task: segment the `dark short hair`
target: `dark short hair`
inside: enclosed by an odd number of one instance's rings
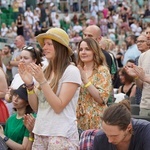
[[[7,46],[10,51],[12,49],[10,45],[5,45],[6,48]]]
[[[130,59],[126,62],[134,63],[135,65],[135,60],[131,59]]]

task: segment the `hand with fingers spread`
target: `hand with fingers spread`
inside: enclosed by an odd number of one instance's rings
[[[24,115],[24,124],[29,131],[31,134],[35,123],[35,119],[33,115],[31,114],[26,114],[28,115]]]
[[[18,71],[22,79],[26,85],[31,85],[33,82],[33,77],[30,70],[31,70],[30,66],[29,65],[27,66],[26,64],[22,63],[21,62],[18,66]]]
[[[135,66],[134,69],[137,75],[137,77],[141,79],[142,80],[144,80],[145,76],[145,73],[142,67]]]
[[[138,66],[134,65],[131,67],[129,67],[125,66],[125,70],[127,74],[133,77],[137,77],[137,74],[135,70],[135,66],[136,67]]]
[[[80,72],[81,76],[81,78],[84,84],[86,84],[88,81],[87,74],[86,76],[86,71],[79,65],[78,64],[78,68]]]
[[[30,71],[33,76],[36,80],[37,82],[41,83],[46,80],[41,66],[39,65],[34,64],[36,63],[31,63],[30,66],[31,70]]]

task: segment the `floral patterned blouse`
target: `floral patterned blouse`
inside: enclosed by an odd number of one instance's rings
[[[80,92],[77,109],[77,115],[78,127],[82,129],[82,130],[93,129],[99,129],[100,127],[100,117],[103,113],[104,110],[107,106],[107,104],[106,104],[109,97],[112,86],[111,81],[111,76],[107,67],[105,66],[99,66],[97,70],[93,71],[93,74],[89,77],[89,81],[99,90],[99,93],[102,98],[104,102],[104,104],[100,104],[95,101],[90,94],[87,89],[88,88],[85,88],[83,84],[81,87]]]

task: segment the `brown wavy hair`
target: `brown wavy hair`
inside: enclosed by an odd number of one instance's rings
[[[104,65],[107,66],[106,60],[104,55],[97,41],[92,38],[87,38],[83,39],[79,42],[78,47],[78,59],[77,64],[79,64],[82,68],[84,65],[84,64],[81,60],[79,56],[81,41],[82,43],[83,41],[87,43],[87,45],[89,48],[90,49],[93,51],[94,55],[94,61],[93,59],[94,63],[94,70],[98,70],[97,69],[100,65]]]

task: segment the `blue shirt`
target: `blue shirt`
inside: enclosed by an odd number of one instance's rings
[[[144,120],[138,119],[132,119],[133,133],[129,147],[129,149],[127,150],[150,150],[150,122]],[[93,148],[93,150],[116,150],[116,146],[108,142],[108,139],[105,133],[101,130],[96,134],[96,135],[94,139]]]
[[[136,44],[135,44],[131,46],[130,46],[126,52],[125,52],[123,61],[123,65],[126,65],[127,61],[131,59],[134,60],[135,60],[135,58],[139,56],[141,53],[138,49]]]

